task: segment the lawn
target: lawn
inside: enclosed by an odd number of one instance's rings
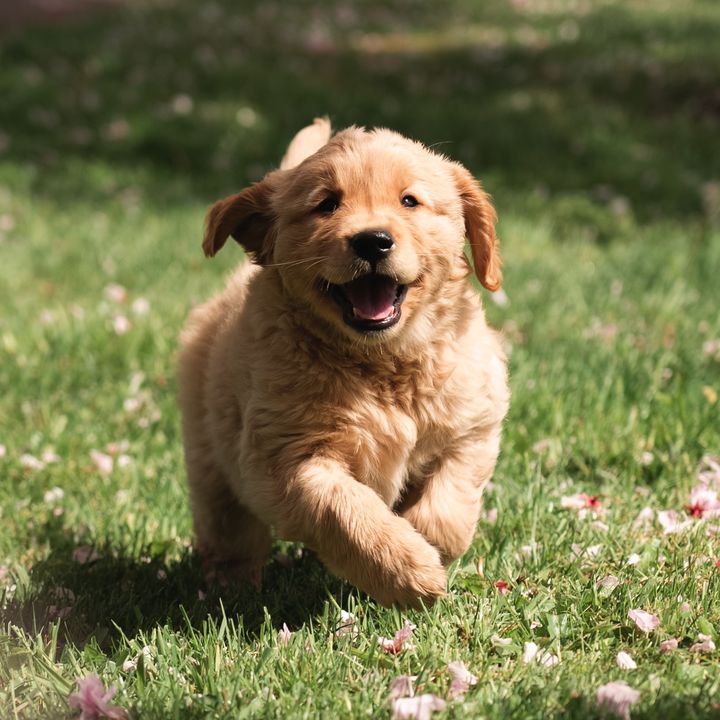
[[[493,0],[318,2],[161,0],[132,4],[60,23],[1,30],[0,54],[0,718],[72,718],[68,700],[79,678],[96,672],[131,718],[391,718],[391,683],[402,675],[416,676],[415,689],[447,700],[438,718],[604,717],[595,697],[601,685],[621,679],[639,692],[632,718],[708,718],[720,715],[720,519],[711,517],[712,492],[720,490],[720,42],[720,5],[712,0]],[[204,212],[213,200],[261,177],[278,160],[294,130],[326,112],[338,128],[352,123],[391,126],[461,161],[482,179],[497,204],[505,270],[505,295],[482,294],[491,322],[504,331],[509,351],[513,399],[494,481],[472,550],[453,566],[448,596],[426,611],[386,610],[331,575],[303,548],[279,543],[261,590],[209,588],[194,554],[176,401],[177,335],[190,307],[217,290],[242,253],[234,244],[210,263],[199,250]],[[462,660],[478,681],[452,700],[448,662]],[[407,622],[415,624],[411,645],[392,655],[378,645]],[[627,613],[641,608],[660,622],[644,633]],[[635,670],[617,665],[621,650],[633,657]],[[706,505],[692,492],[704,479]]]

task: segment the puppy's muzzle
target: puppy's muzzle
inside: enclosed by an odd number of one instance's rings
[[[374,264],[389,257],[394,248],[395,244],[391,235],[386,230],[373,229],[360,231],[350,239],[350,244],[356,255],[360,258]]]

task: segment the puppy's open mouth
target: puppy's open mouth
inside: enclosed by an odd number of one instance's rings
[[[345,323],[357,330],[363,332],[380,331],[391,327],[397,323],[401,316],[401,305],[407,293],[407,285],[399,284],[390,277],[372,272],[343,285],[327,284],[329,293],[342,310]]]

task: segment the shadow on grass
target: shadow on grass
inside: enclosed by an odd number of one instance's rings
[[[444,4],[368,0],[360,5],[304,1],[282,5],[261,0],[223,1],[199,5],[188,0],[134,5],[74,24],[7,34],[0,45],[0,128],[5,158],[30,171],[32,191],[59,201],[102,200],[136,185],[145,199],[176,202],[188,195],[211,199],[258,178],[279,158],[290,136],[315,115],[329,113],[335,124],[387,125],[434,145],[471,167],[500,199],[512,193],[530,194],[540,209],[557,196],[557,222],[592,226],[601,237],[612,234],[618,216],[683,219],[703,212],[703,187],[718,176],[720,149],[715,140],[720,120],[718,29],[720,14],[704,4],[675,11],[642,11],[627,3],[599,3],[580,13],[523,13],[504,0],[481,3],[459,0]]]
[[[179,629],[189,626],[198,629],[209,619],[233,618],[250,635],[257,634],[268,614],[277,630],[285,623],[293,630],[321,613],[326,602],[332,597],[342,607],[352,589],[340,580],[329,575],[313,553],[305,550],[289,562],[273,559],[266,565],[261,592],[250,586],[222,587],[205,583],[199,559],[188,549],[177,560],[166,562],[164,554],[153,547],[127,558],[115,548],[82,546],[87,556],[73,561],[73,545],[60,541],[45,559],[34,566],[28,582],[6,606],[1,620],[17,625],[32,634],[45,631],[51,622],[62,620],[58,640],[81,647],[93,641],[107,651],[121,635],[133,638],[139,632],[150,632],[159,625]]]

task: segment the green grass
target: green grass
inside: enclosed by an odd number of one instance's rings
[[[720,538],[699,521],[686,533],[664,536],[658,522],[632,527],[642,507],[683,510],[704,454],[720,454],[720,354],[707,345],[720,337],[720,141],[718,96],[720,7],[713,1],[529,1],[522,10],[502,1],[298,3],[176,1],[139,4],[69,24],[5,34],[0,39],[0,438],[7,451],[0,464],[0,718],[73,717],[66,701],[78,678],[93,671],[119,689],[115,700],[137,718],[390,717],[389,686],[398,674],[417,675],[418,691],[448,695],[447,662],[462,658],[480,682],[438,717],[496,718],[597,717],[596,688],[621,677],[642,693],[633,718],[713,718],[720,703],[720,653],[690,653],[699,632],[720,640]],[[236,245],[206,263],[199,245],[204,210],[213,199],[261,176],[280,157],[291,134],[315,115],[326,112],[338,127],[353,123],[387,125],[439,147],[481,176],[497,203],[510,304],[501,308],[485,295],[489,315],[510,341],[513,400],[488,509],[497,509],[497,523],[481,522],[473,548],[452,569],[449,596],[427,611],[386,610],[327,573],[312,555],[281,545],[293,562],[271,561],[262,592],[208,589],[192,549],[176,401],[175,357],[179,330],[190,306],[218,289],[241,255]],[[601,495],[607,532],[560,506],[560,497],[577,492]],[[393,657],[380,652],[376,638],[398,630],[406,617],[417,625],[413,648]],[[90,453],[125,440],[130,464],[101,475]],[[524,643],[532,640],[561,658],[551,670],[520,661]],[[643,636],[626,615],[639,606],[660,616],[660,629]],[[60,459],[38,470],[24,469],[20,456],[55,452]],[[341,608],[358,616],[357,636],[336,636]],[[129,300],[119,305],[105,296],[110,282],[127,287]],[[630,651],[639,669],[621,671],[614,661],[618,650]],[[663,656],[658,644],[667,637],[680,638],[679,650]],[[122,312],[133,327],[117,336],[112,320]],[[130,304],[142,296],[151,304],[147,315],[135,315]],[[287,648],[276,641],[283,622],[294,632]],[[596,583],[611,573],[621,581],[610,593]],[[88,545],[97,558],[81,564],[72,555]],[[597,545],[598,554],[577,560],[572,551]],[[135,672],[121,667],[148,647]],[[493,584],[507,580],[512,591],[503,597]],[[44,496],[56,486],[65,494],[53,502]]]

